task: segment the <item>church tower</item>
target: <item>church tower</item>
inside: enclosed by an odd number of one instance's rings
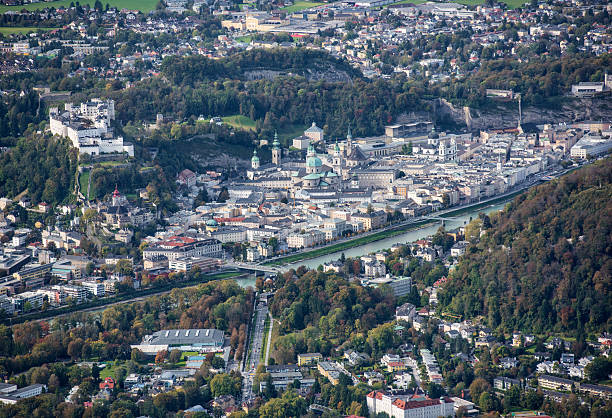
[[[251,163],[252,169],[256,170],[259,169],[260,165],[260,161],[258,155],[257,157],[257,153],[256,148],[253,153],[253,158],[252,156]]]
[[[333,164],[332,164],[335,172],[340,176],[342,176],[342,168],[343,162],[342,153],[338,144],[336,140],[336,142],[334,147],[333,158]]]
[[[347,146],[345,150],[345,152],[348,156],[351,153],[352,149],[352,137],[350,125],[349,124],[346,140],[347,138]]]
[[[280,146],[280,141],[279,143],[277,132],[275,132],[272,150],[272,163],[277,166],[280,166],[281,164],[282,150]]]

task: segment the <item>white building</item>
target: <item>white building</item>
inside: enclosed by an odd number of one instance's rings
[[[79,149],[79,153],[94,155],[106,153],[126,153],[130,156],[134,155],[133,144],[125,143],[122,137],[114,137],[112,132],[111,121],[115,119],[114,100],[109,100],[94,99],[89,102],[83,103],[79,106],[74,106],[70,103],[66,103],[64,112],[60,112],[58,108],[51,108],[49,113],[50,123],[50,130],[52,134],[69,138],[75,148]]]
[[[584,135],[570,150],[570,157],[584,159],[591,157],[596,157],[606,153],[612,149],[612,138],[608,137],[604,137],[597,135]]]
[[[100,283],[93,281],[85,281],[81,283],[81,284],[88,294],[90,294],[97,297],[104,297],[105,295],[105,287],[104,283]]]
[[[311,247],[320,243],[324,242],[325,238],[325,233],[317,230],[312,230],[302,233],[298,233],[290,234],[287,238],[287,244],[289,248],[302,248]]]
[[[454,407],[454,403],[451,399],[446,397],[438,399],[429,399],[407,395],[389,395],[382,392],[372,392],[367,395],[366,399],[368,408],[370,414],[375,415],[381,413],[386,413],[389,417],[396,418],[426,418],[455,417]]]

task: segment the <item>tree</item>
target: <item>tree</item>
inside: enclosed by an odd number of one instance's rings
[[[100,377],[100,369],[97,364],[94,363],[92,366],[91,373],[92,377],[96,383],[99,381]]]
[[[450,197],[448,193],[444,193],[442,197],[442,204],[444,208],[446,208],[450,206]]]
[[[165,350],[160,350],[156,355],[155,359],[155,363],[157,364],[161,364],[165,362],[168,354],[169,353]]]
[[[175,364],[179,362],[181,358],[182,354],[181,351],[177,349],[173,349],[170,353],[168,359],[170,363]]]
[[[82,350],[84,343],[83,339],[79,338],[76,338],[69,343],[67,349],[67,354],[74,360],[78,359],[81,356]]]
[[[221,373],[214,376],[210,383],[211,391],[214,397],[225,395],[238,395],[240,392],[240,385],[241,383],[240,378],[234,377],[231,374]]]
[[[122,260],[118,260],[115,267],[115,271],[123,276],[125,276],[129,277],[133,275],[133,268],[132,263],[130,260],[126,259],[120,259]]]
[[[130,357],[133,362],[137,363],[141,362],[144,358],[144,353],[142,353],[139,349],[136,348],[132,349]]]
[[[469,388],[471,397],[475,400],[479,400],[482,393],[487,392],[491,390],[491,385],[485,379],[481,378],[476,378],[472,383]]]
[[[519,407],[521,402],[521,390],[517,385],[513,385],[504,395],[503,401],[504,409],[509,412],[513,407]]]
[[[612,373],[612,359],[607,358],[602,356],[597,357],[590,363],[585,367],[585,373],[590,381],[594,382],[598,382],[602,380],[607,380],[608,376]]]
[[[428,384],[427,391],[430,398],[435,399],[439,398],[444,395],[445,392],[442,386],[438,384],[431,382]]]
[[[482,411],[488,412],[493,410],[495,406],[494,400],[493,399],[493,395],[492,395],[488,392],[483,392],[479,397],[479,405]]]
[[[223,187],[220,192],[217,199],[217,202],[223,203],[227,201],[230,198],[229,193],[226,187]]]

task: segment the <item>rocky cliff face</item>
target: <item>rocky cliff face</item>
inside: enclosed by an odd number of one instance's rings
[[[311,81],[344,82],[351,82],[352,80],[350,75],[345,71],[336,67],[331,64],[318,62],[314,64],[302,71],[297,71],[264,69],[253,70],[245,71],[244,75],[247,80],[256,80],[260,79],[273,80],[278,77],[285,76],[293,76],[297,75],[302,76]]]
[[[516,127],[518,122],[518,105],[514,103],[504,103],[494,104],[485,109],[474,109],[467,107],[456,107],[444,99],[439,99],[432,103],[433,112],[436,119],[450,119],[459,125],[465,126],[472,131],[476,131],[493,128],[505,128]],[[556,110],[541,108],[531,106],[522,108],[522,122],[538,124],[564,122],[568,123],[585,120],[602,120],[607,121],[612,120],[612,101],[610,97],[592,99],[565,99],[560,109]]]

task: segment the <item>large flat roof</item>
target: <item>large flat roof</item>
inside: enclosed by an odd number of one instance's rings
[[[224,335],[223,331],[215,329],[170,329],[156,332],[151,335],[143,337],[143,343],[151,345],[196,345],[200,344],[209,345],[222,345],[224,342]]]

